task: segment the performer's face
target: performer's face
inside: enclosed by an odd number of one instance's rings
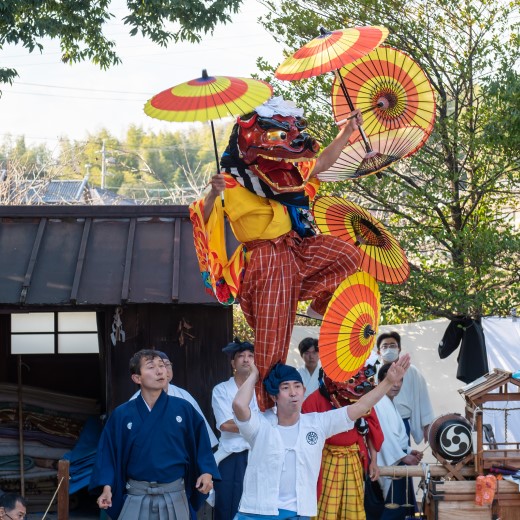
[[[238,139],[238,145],[242,158],[246,164],[251,164],[260,156],[270,159],[302,160],[315,157],[319,150],[320,144],[311,135],[304,131],[308,125],[304,118],[276,114],[271,117],[262,117],[255,114],[252,118],[246,121],[239,119],[238,123],[240,127]]]
[[[254,362],[254,354],[249,350],[245,350],[236,354],[231,362],[232,367],[236,371],[235,375],[241,376],[245,376],[249,375],[252,366]]]
[[[391,338],[385,338],[381,343],[378,349],[378,355],[380,356],[383,363],[390,363],[397,360],[399,357],[401,350],[396,339],[389,337]]]
[[[6,519],[19,520],[26,518],[26,508],[21,502],[17,501],[16,502],[15,508],[10,510],[11,511],[6,511],[4,507],[0,507],[0,519]]]
[[[400,380],[400,381],[396,383],[388,390],[387,395],[389,398],[393,400],[396,395],[400,392],[403,383],[403,379]]]
[[[163,389],[167,383],[167,372],[163,360],[157,356],[152,359],[142,358],[140,365],[140,374],[133,374],[132,379],[144,389],[151,390]]]
[[[304,359],[305,366],[311,373],[317,368],[319,359],[319,351],[313,346],[302,354],[303,361]]]
[[[275,399],[278,411],[278,414],[287,415],[300,411],[305,391],[304,385],[298,381],[288,381],[280,384],[279,388],[279,392]]]
[[[173,373],[172,364],[169,360],[165,359],[163,359],[166,370],[167,378],[167,382],[170,383],[173,378]]]

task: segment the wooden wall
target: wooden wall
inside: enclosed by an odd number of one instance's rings
[[[77,395],[99,399],[102,411],[109,411],[128,399],[137,389],[136,385],[131,381],[128,366],[131,355],[142,348],[153,348],[166,352],[172,361],[174,375],[172,383],[189,391],[199,403],[210,423],[214,425],[211,403],[212,387],[231,376],[230,360],[220,351],[232,338],[232,308],[219,305],[182,305],[140,304],[123,307],[122,318],[126,341],[113,345],[110,339],[115,307],[98,308],[98,327],[100,331],[100,354],[54,355],[24,355],[21,359],[27,368],[23,368],[22,377],[24,384]],[[17,383],[17,356],[10,355],[10,315],[4,310],[0,317],[0,382]]]
[[[128,366],[129,360],[133,353],[143,348],[152,348],[164,351],[171,358],[173,369],[173,383],[189,391],[198,402],[212,425],[211,395],[212,387],[231,376],[231,370],[228,357],[220,351],[232,338],[232,308],[214,305],[141,305],[129,306],[123,310],[122,319],[126,340],[113,346],[109,337],[112,330],[113,316],[106,320],[106,332],[102,357],[106,357],[109,376],[107,383],[107,409],[112,409],[129,398],[137,389],[136,385],[131,381]]]

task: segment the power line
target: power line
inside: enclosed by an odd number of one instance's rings
[[[137,92],[121,91],[113,90],[95,89],[79,87],[70,87],[58,85],[43,84],[33,83],[20,82],[16,82],[15,85],[31,86],[60,89],[67,90],[75,90],[91,92],[109,93],[116,94],[124,94],[147,95],[151,94],[148,92]]]
[[[133,99],[111,98],[106,98],[78,96],[70,96],[64,95],[43,93],[33,92],[24,92],[10,91],[9,94],[20,95],[24,95],[50,97],[60,97],[66,99],[90,100],[97,101],[109,101],[132,102],[137,102],[141,101],[143,105],[144,104],[143,100]]]

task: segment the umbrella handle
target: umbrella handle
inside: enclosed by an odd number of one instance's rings
[[[363,110],[360,110],[360,113],[363,114],[367,113],[377,108],[381,108],[385,106],[383,102],[378,102],[378,103]],[[353,119],[358,116],[352,115],[336,123],[338,124],[336,125],[340,125]]]
[[[215,131],[214,127],[213,120],[210,120],[212,135],[214,150],[215,155],[216,165],[217,174],[221,174],[220,168],[219,165],[219,158],[217,145],[216,140]],[[222,192],[220,197],[221,199],[222,207],[224,207],[224,195]]]
[[[354,111],[355,109],[354,105],[351,99],[345,84],[343,78],[340,73],[339,69],[336,69],[335,73],[340,85],[340,87],[351,111]],[[358,129],[365,145],[366,151],[368,153],[373,151],[369,141],[361,125],[359,124]]]

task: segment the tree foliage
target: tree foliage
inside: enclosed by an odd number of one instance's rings
[[[3,176],[14,170],[5,166],[17,164],[17,176],[31,178],[34,171],[44,171],[49,175],[40,179],[83,179],[88,173],[90,186],[98,187],[102,185],[103,159],[105,166],[104,187],[122,196],[138,200],[144,204],[188,204],[200,196],[210,177],[217,170],[211,130],[208,124],[184,125],[181,130],[169,132],[147,133],[140,127],[130,126],[124,139],[118,139],[105,130],[87,136],[85,140],[75,141],[63,137],[56,150],[51,150],[44,145],[32,146],[27,145],[24,137],[7,136],[0,144],[0,170]],[[219,154],[223,151],[228,141],[232,122],[218,122],[214,125]]]
[[[116,51],[116,43],[108,38],[103,32],[104,25],[115,16],[111,11],[112,0],[1,0],[0,5],[0,49],[7,44],[21,45],[32,52],[36,49],[42,51],[44,38],[59,39],[62,62],[71,63],[89,60],[105,69],[121,62]],[[230,21],[230,15],[238,10],[242,0],[126,0],[128,14],[122,19],[130,34],[134,36],[139,33],[144,37],[165,47],[173,41],[199,42],[202,33],[212,32],[216,24]],[[0,67],[0,83],[12,82],[17,75],[16,69]]]
[[[463,0],[309,0],[302,4],[284,0],[266,3],[271,11],[264,24],[277,40],[286,43],[288,55],[317,35],[317,27],[321,25],[331,29],[361,25],[384,25],[391,33],[386,43],[407,53],[418,62],[428,76],[436,95],[437,121],[428,143],[413,157],[385,170],[381,179],[372,176],[355,181],[322,185],[322,193],[334,192],[353,199],[382,219],[398,239],[408,255],[412,270],[410,279],[401,286],[381,285],[384,320],[394,322],[438,316],[508,314],[512,307],[519,304],[520,280],[519,194],[520,136],[518,96],[520,77],[517,66],[520,49],[518,33],[519,1]],[[263,61],[258,61],[267,78],[275,83],[277,91],[303,105],[318,137],[327,142],[333,134],[330,100],[331,75],[293,83],[273,81],[273,68]]]

